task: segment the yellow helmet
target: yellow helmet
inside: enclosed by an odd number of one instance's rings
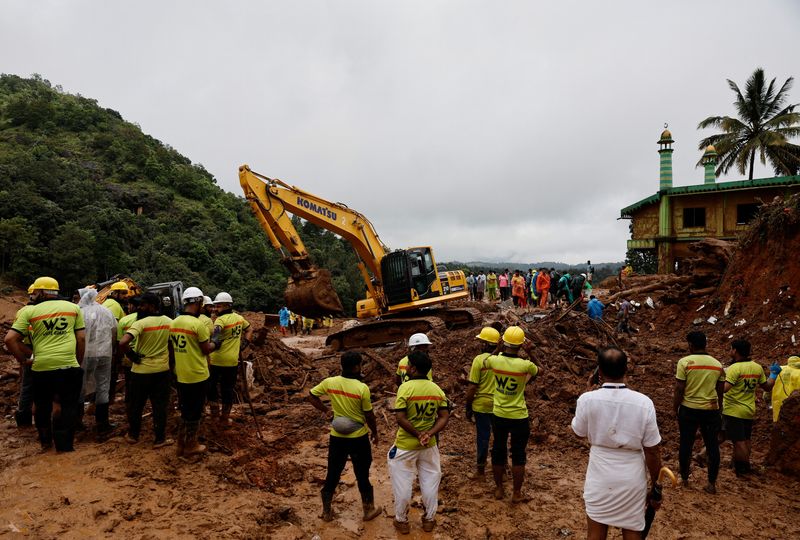
[[[520,327],[516,326],[509,326],[506,330],[503,335],[503,341],[507,344],[511,346],[520,346],[526,340],[524,332]]]
[[[29,295],[33,293],[34,292],[34,288],[33,284],[32,284],[28,287],[27,292]]]
[[[59,291],[59,284],[54,278],[45,276],[37,278],[31,286],[31,290],[48,290]]]
[[[111,285],[110,290],[113,291],[121,291],[128,292],[129,290],[128,286],[125,282],[121,281],[118,281]]]
[[[492,344],[497,344],[500,339],[500,334],[498,330],[492,327],[484,327],[476,337],[476,338]]]

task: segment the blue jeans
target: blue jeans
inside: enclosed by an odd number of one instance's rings
[[[489,445],[492,428],[492,423],[493,413],[488,413],[474,412],[475,421],[477,436],[477,465],[482,466],[486,465],[489,449]]]

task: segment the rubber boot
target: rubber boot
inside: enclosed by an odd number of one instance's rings
[[[185,446],[185,435],[186,431],[185,426],[185,422],[182,420],[178,428],[178,431],[176,445],[176,455],[181,458],[184,454]]]
[[[198,433],[200,421],[196,421],[192,422],[185,422],[185,445],[183,451],[184,456],[189,456],[203,454],[206,450],[206,446],[198,443]]]
[[[322,501],[323,511],[321,518],[324,521],[329,522],[333,520],[332,502],[334,494],[333,493],[321,492],[321,497]]]
[[[476,469],[472,474],[471,472],[470,478],[474,480],[483,480],[485,477],[485,466],[484,464],[481,464],[477,465]]]
[[[504,496],[503,478],[505,473],[505,466],[501,465],[493,465],[492,467],[493,475],[496,487],[494,494],[496,500],[502,500]]]
[[[214,401],[210,401],[209,403],[210,415],[213,419],[219,416],[220,412],[220,407],[218,402]]]
[[[26,427],[30,427],[33,425],[32,414],[31,410],[17,410],[14,414],[16,424],[18,428]]]
[[[524,464],[519,466],[512,466],[513,492],[511,502],[514,503],[524,502],[527,500],[522,494],[522,486],[525,474],[525,468]]]
[[[55,448],[57,452],[70,452],[74,451],[73,442],[73,429],[60,429],[58,430],[53,430],[53,440]]]
[[[111,433],[116,427],[116,425],[110,423],[109,418],[109,403],[95,405],[95,416],[96,428],[98,437],[102,437]]]
[[[371,487],[368,492],[362,493],[363,519],[365,521],[369,521],[381,515],[383,508],[380,506],[375,507],[374,500],[374,493]]]
[[[219,421],[223,429],[229,427],[230,423],[230,413],[232,409],[232,404],[226,404],[222,406],[222,410]]]
[[[53,446],[53,437],[52,430],[50,426],[44,427],[37,426],[37,429],[42,450],[45,451],[50,450]]]
[[[83,421],[85,404],[81,403],[78,407],[76,411],[75,422],[75,431],[79,433],[83,432],[87,429]]]

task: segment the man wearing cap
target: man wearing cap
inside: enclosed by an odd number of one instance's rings
[[[133,359],[130,388],[131,397],[128,412],[128,433],[125,440],[133,445],[138,442],[141,430],[142,414],[147,401],[151,402],[154,433],[153,449],[169,445],[175,442],[166,437],[166,424],[169,401],[171,376],[168,349],[172,319],[160,314],[160,300],[156,294],[147,293],[142,296],[139,311],[140,318],[127,329],[119,344],[120,351]]]
[[[219,402],[221,397],[222,408],[219,420],[222,427],[227,427],[232,406],[239,367],[239,359],[240,351],[248,346],[252,336],[252,329],[250,323],[243,317],[232,310],[233,301],[231,295],[226,292],[220,292],[213,301],[217,316],[214,322],[215,331],[220,337],[221,347],[210,354],[210,381],[208,393],[212,415],[219,410]]]
[[[428,352],[429,348],[432,344],[426,334],[422,333],[416,333],[411,336],[408,341],[409,355],[415,351],[420,350],[418,351]],[[408,376],[407,371],[409,363],[409,356],[407,355],[400,360],[396,372],[396,384],[398,387],[403,383],[408,381],[410,377]],[[427,374],[427,378],[432,381],[432,368]]]
[[[184,310],[170,325],[170,349],[175,369],[182,421],[177,442],[177,455],[187,457],[204,453],[207,447],[198,443],[197,438],[205,401],[209,371],[206,355],[219,348],[219,335],[211,334],[206,326],[198,319],[202,306],[204,294],[198,287],[189,287],[183,293]]]
[[[316,408],[329,416],[331,412],[321,400],[320,396],[329,396],[332,412],[332,422],[329,441],[327,475],[321,493],[323,508],[322,520],[327,521],[333,520],[332,501],[343,470],[349,457],[352,463],[362,501],[364,521],[369,521],[380,515],[382,508],[374,505],[373,487],[369,480],[369,472],[372,461],[372,456],[367,426],[372,436],[372,443],[378,445],[378,431],[367,385],[360,381],[361,376],[362,356],[356,352],[345,352],[341,358],[342,375],[338,376],[328,377],[311,389],[307,399]]]
[[[518,357],[520,348],[525,340],[524,330],[517,326],[512,326],[504,331],[502,353],[487,358],[484,363],[493,373],[495,380],[495,389],[493,399],[493,433],[492,462],[493,474],[496,486],[494,498],[501,500],[505,497],[503,482],[507,460],[509,437],[512,466],[513,492],[511,502],[523,502],[522,487],[525,474],[526,450],[530,432],[530,423],[524,391],[525,387],[542,371],[532,362]]]
[[[85,335],[83,316],[79,307],[69,302],[58,299],[59,286],[57,281],[50,277],[40,277],[33,283],[33,293],[38,303],[32,309],[25,312],[15,321],[5,338],[5,344],[20,363],[27,363],[33,354],[32,369],[34,388],[35,420],[42,449],[46,450],[55,445],[56,451],[73,451],[75,416],[82,380],[82,371],[80,365],[84,357]],[[53,415],[53,404],[57,400],[61,407]],[[30,336],[31,346],[23,345],[23,338]]]
[[[492,424],[492,417],[495,381],[493,374],[486,364],[486,360],[495,350],[500,339],[499,331],[491,327],[484,327],[476,338],[481,343],[482,351],[473,360],[468,379],[469,385],[466,394],[466,415],[468,420],[475,419],[477,444],[477,465],[476,478],[483,478],[488,455]]]
[[[110,310],[118,322],[121,319],[125,316],[125,312],[120,303],[125,298],[128,296],[129,290],[128,285],[123,281],[118,281],[111,285],[110,292],[106,300],[103,302],[103,306]]]
[[[215,308],[214,303],[210,296],[204,295],[203,300],[201,312],[198,317],[200,321],[208,327],[209,332],[213,332],[213,319],[215,315]]]
[[[431,361],[426,352],[418,350],[410,353],[407,371],[410,378],[398,388],[394,409],[398,427],[395,442],[388,454],[388,462],[395,504],[395,529],[402,534],[409,534],[408,509],[411,501],[414,478],[418,477],[423,507],[422,525],[425,532],[431,532],[435,526],[435,517],[438,506],[438,490],[442,476],[437,434],[447,426],[449,418],[448,402],[442,388],[426,378],[431,369]]]

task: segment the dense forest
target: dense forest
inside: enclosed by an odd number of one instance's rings
[[[119,112],[99,106],[95,100],[66,93],[40,77],[25,78],[0,74],[0,280],[24,288],[39,274],[57,277],[65,293],[85,284],[99,282],[121,272],[146,285],[163,281],[180,280],[187,286],[198,286],[210,295],[223,290],[230,292],[239,308],[274,311],[281,306],[287,274],[243,198],[221,190],[209,172],[123,118]],[[364,286],[357,269],[355,255],[349,245],[329,232],[298,220],[294,221],[314,261],[334,274],[334,283],[347,311],[354,310],[355,299],[364,296]]]

